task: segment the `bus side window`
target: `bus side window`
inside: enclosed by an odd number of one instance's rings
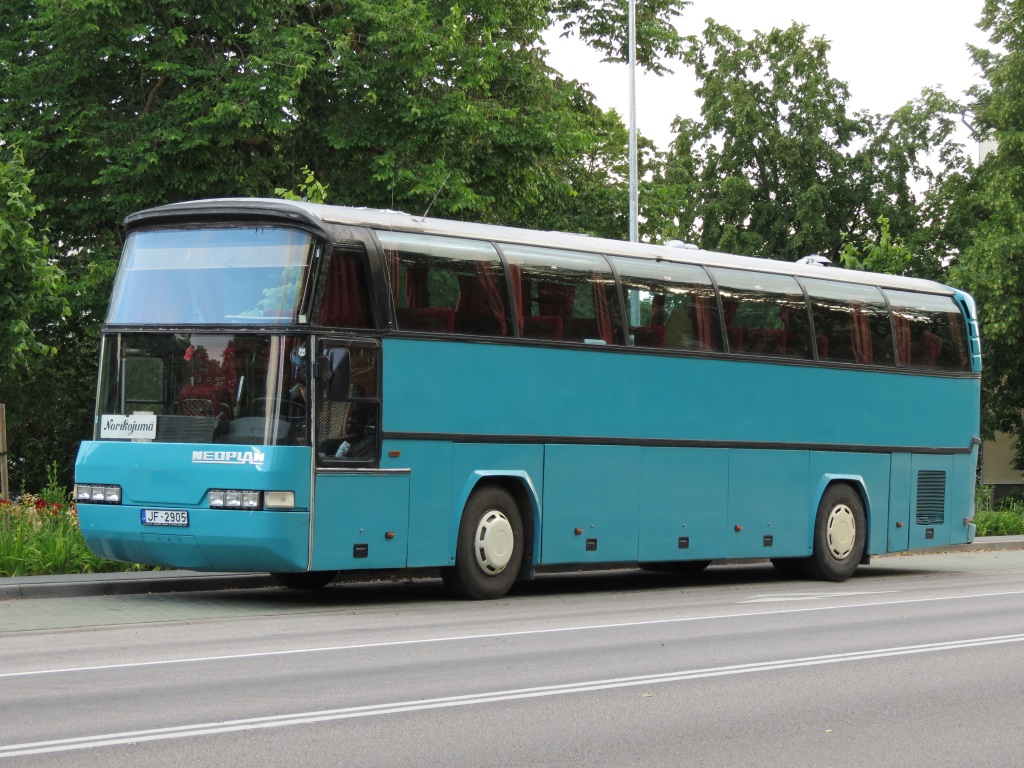
[[[721,296],[725,322],[731,352],[751,355],[811,359],[813,355],[810,338],[810,326],[807,304],[802,290],[794,277],[721,268],[712,268],[711,272],[717,282]]]
[[[377,231],[377,236],[384,247],[397,329],[427,333],[487,336],[509,336],[511,331],[508,319],[505,278],[500,259],[493,245],[486,242],[408,233]]]
[[[595,344],[623,344],[625,337],[621,321],[622,315],[614,276],[606,260],[601,255],[501,243],[501,249],[508,262],[515,299],[520,335],[525,338]]]
[[[956,371],[969,370],[970,361],[965,319],[953,297],[893,290],[885,290],[891,306],[898,362],[901,367]]]
[[[633,259],[613,258],[612,262],[618,272],[626,297],[628,317],[639,318],[639,324],[630,326],[629,331],[634,346],[638,347],[704,351],[722,351],[721,322],[713,286],[707,274],[701,267],[683,264],[655,263]]]
[[[802,281],[810,298],[819,358],[823,360],[869,365],[894,365],[892,336],[888,310],[880,290],[875,287],[803,277]]]
[[[332,396],[328,386],[319,386],[317,414],[317,453],[320,460],[372,461],[377,458],[378,433],[380,406],[376,348],[352,347],[348,349],[348,370],[350,383],[347,399],[340,400]]]
[[[366,275],[362,255],[350,252],[335,251],[329,258],[323,296],[320,303],[317,322],[321,326],[364,329],[373,327],[369,305]]]

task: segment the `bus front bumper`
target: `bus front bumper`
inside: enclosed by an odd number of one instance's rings
[[[79,503],[78,508],[79,521],[84,538],[92,551],[104,558],[147,565],[205,571],[245,572],[250,571],[280,572],[305,570],[308,566],[309,548],[309,512],[305,510],[230,510],[202,508],[175,508],[175,512],[188,512],[187,525],[147,525],[142,523],[146,508],[126,505],[104,505]]]

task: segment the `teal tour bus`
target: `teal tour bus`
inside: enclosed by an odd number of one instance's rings
[[[781,574],[842,581],[873,555],[971,541],[979,427],[981,360],[976,308],[970,295],[931,281],[664,246],[418,217],[397,212],[265,199],[212,199],[168,205],[132,214],[102,336],[94,433],[78,450],[75,495],[88,546],[106,558],[172,568],[270,572],[286,587],[321,587],[340,573],[432,569],[463,597],[496,598],[544,566],[630,564],[661,570],[698,571],[712,561],[768,557]]]

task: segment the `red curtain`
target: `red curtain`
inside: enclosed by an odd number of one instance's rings
[[[400,286],[400,255],[398,251],[387,249],[385,255],[391,289],[392,299],[397,308],[398,302]]]
[[[498,322],[500,327],[500,335],[508,335],[508,330],[502,292],[495,277],[494,270],[491,263],[479,260],[475,265],[476,275],[459,275],[460,292],[455,311],[460,314],[492,318]]]
[[[608,344],[612,344],[612,324],[607,293],[607,285],[603,282],[601,274],[595,273],[593,277],[592,289],[598,336]]]
[[[362,272],[356,257],[351,255],[335,255],[331,259],[325,292],[321,306],[319,324],[332,327],[365,328],[370,326],[368,309],[363,301],[362,280]]]
[[[652,297],[652,314],[650,324],[653,327],[663,327],[665,323],[665,306],[666,296],[663,294],[657,294]]]
[[[899,365],[909,365],[911,358],[911,332],[909,319],[895,311],[892,316],[893,322],[898,361]]]
[[[871,363],[873,359],[873,354],[869,318],[864,305],[854,304],[851,319],[851,339],[855,361],[859,363]]]
[[[540,282],[538,286],[538,293],[539,315],[544,316],[558,316],[565,322],[571,319],[574,304],[575,286],[544,282]]]
[[[425,266],[408,266],[406,270],[406,294],[407,306],[411,308],[425,308],[430,307],[429,286],[428,279],[430,270]]]
[[[529,299],[529,286],[524,292],[524,283],[522,275],[523,271],[521,265],[509,264],[509,278],[511,282],[514,303],[516,310],[516,320],[519,334],[522,335],[524,330],[524,295]]]
[[[701,349],[712,350],[716,349],[713,332],[713,317],[711,309],[711,297],[698,295],[694,299],[694,310],[695,332]]]

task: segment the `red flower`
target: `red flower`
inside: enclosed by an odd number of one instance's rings
[[[35,499],[34,506],[36,510],[41,510],[47,506],[47,504],[44,500],[40,499]]]

